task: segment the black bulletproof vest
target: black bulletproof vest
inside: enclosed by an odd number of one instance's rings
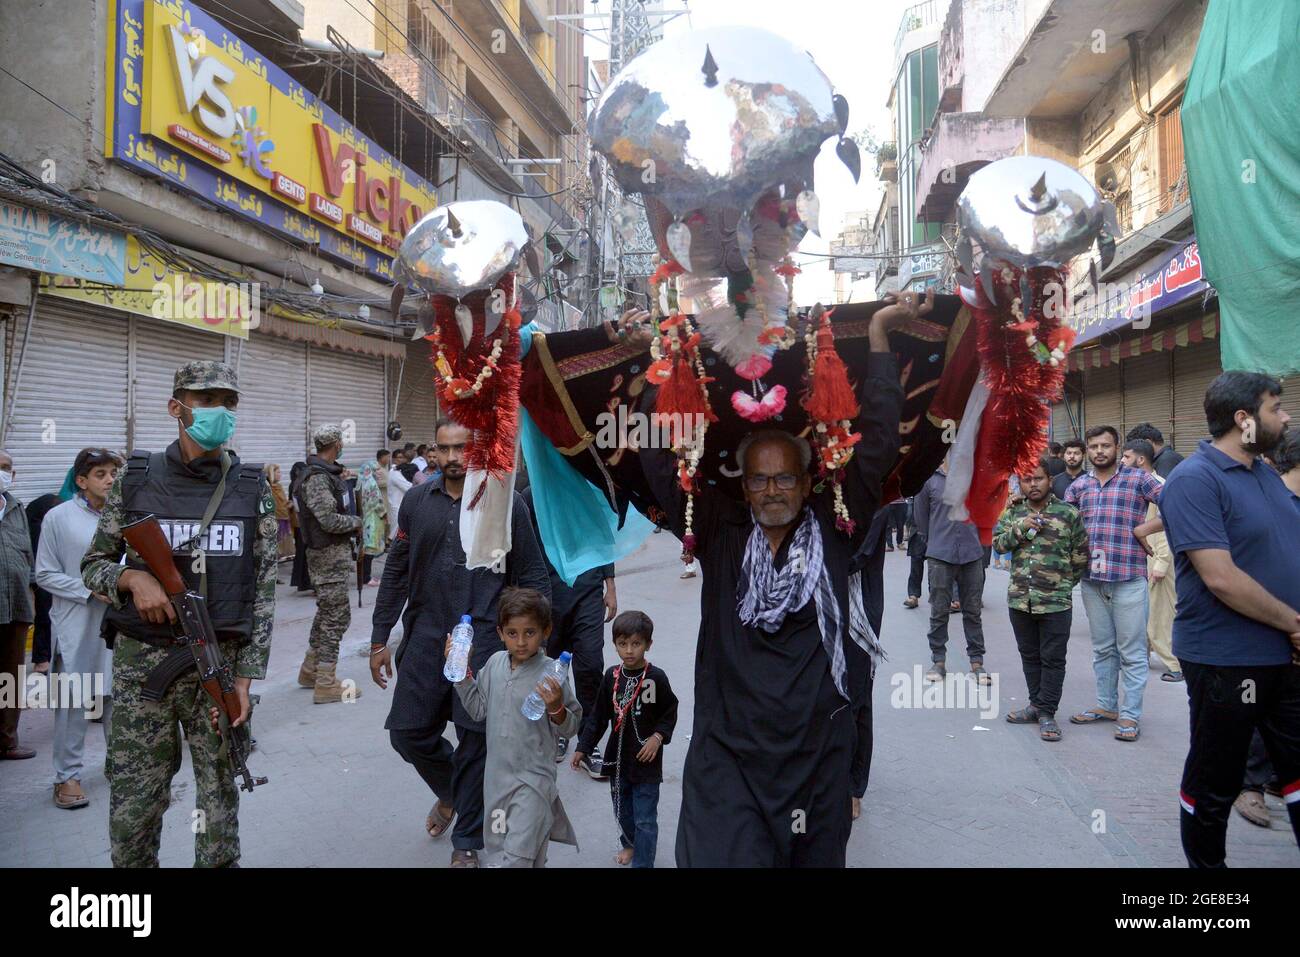
[[[127,524],[153,514],[173,547],[176,565],[190,590],[199,591],[200,578],[194,551],[200,546],[205,554],[208,610],[219,639],[247,640],[251,636],[256,580],[255,544],[262,466],[240,463],[232,452],[223,499],[202,538],[192,542],[216,488],[219,468],[212,472],[212,482],[169,460],[166,453],[133,452],[121,485]],[[121,611],[110,606],[105,617],[119,632],[153,645],[172,644],[177,633],[171,624],[151,624],[140,616],[128,594],[126,606]],[[127,568],[148,570],[133,552],[128,551]]]
[[[308,456],[307,468],[302,471],[291,492],[297,506],[302,537],[306,547],[319,549],[332,545],[349,543],[355,536],[351,534],[330,533],[324,529],[315,515],[305,504],[302,498],[303,486],[309,477],[319,474],[325,475],[330,485],[338,512],[345,514],[350,514],[346,499],[346,488],[341,477],[342,467],[328,463],[315,456]]]

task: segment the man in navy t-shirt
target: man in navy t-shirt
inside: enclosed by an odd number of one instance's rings
[[[1173,632],[1173,652],[1182,665],[1189,695],[1191,738],[1181,784],[1181,837],[1184,851],[1192,867],[1224,867],[1228,815],[1241,786],[1253,730],[1258,729],[1274,764],[1293,827],[1300,844],[1300,665],[1300,514],[1279,474],[1258,456],[1278,443],[1290,418],[1281,406],[1279,381],[1265,375],[1230,370],[1217,377],[1206,391],[1205,408],[1211,436],[1170,475],[1158,503],[1176,565],[1177,611]]]

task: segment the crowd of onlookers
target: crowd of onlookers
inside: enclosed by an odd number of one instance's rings
[[[1111,724],[1117,741],[1137,742],[1152,653],[1160,663],[1160,680],[1187,684],[1192,737],[1180,791],[1184,850],[1193,866],[1222,866],[1228,813],[1233,807],[1254,825],[1271,825],[1264,792],[1281,796],[1300,840],[1300,561],[1300,438],[1288,434],[1279,381],[1258,373],[1226,372],[1214,380],[1204,397],[1209,436],[1186,458],[1164,443],[1161,431],[1144,422],[1124,437],[1109,424],[1090,427],[1082,438],[1052,445],[1031,471],[1011,478],[1012,492],[988,545],[982,545],[973,525],[953,520],[942,500],[947,469],[941,468],[911,501],[910,517],[896,521],[899,546],[906,541],[912,563],[904,607],[918,607],[923,575],[929,576],[931,682],[945,679],[948,617],[961,612],[971,674],[987,683],[980,605],[986,569],[993,560],[1009,572],[1008,609],[1028,689],[1029,705],[1006,715],[1007,722],[1036,725],[1045,742],[1063,737],[1056,716],[1062,692],[1075,589],[1079,589],[1090,631],[1096,702],[1068,719],[1074,725]],[[890,516],[905,515],[908,502],[890,504]]]

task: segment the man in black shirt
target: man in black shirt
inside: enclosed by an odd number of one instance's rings
[[[1052,477],[1052,491],[1057,498],[1064,502],[1065,492],[1074,481],[1084,474],[1084,461],[1086,449],[1081,439],[1073,438],[1064,443],[1062,455],[1066,469]]]
[[[463,615],[471,615],[474,631],[470,655],[470,670],[476,674],[502,645],[496,631],[496,605],[502,588],[511,583],[551,595],[546,567],[525,505],[517,493],[514,499],[510,548],[505,575],[486,568],[468,569],[459,529],[465,477],[464,452],[471,433],[459,425],[444,421],[438,427],[433,455],[442,475],[407,491],[399,510],[397,533],[385,567],[374,610],[370,661],[372,678],[383,689],[392,676],[394,661],[400,671],[386,725],[393,748],[413,765],[438,798],[425,823],[431,837],[440,837],[454,821],[452,867],[478,867],[477,851],[483,848],[483,781],[486,753],[485,723],[471,719],[443,673],[445,639]],[[400,614],[404,635],[392,658],[386,641]],[[456,726],[457,744],[455,750],[442,735],[449,720]]]
[[[1168,478],[1176,465],[1183,461],[1183,456],[1178,453],[1171,447],[1164,445],[1163,434],[1149,422],[1142,422],[1129,431],[1126,437],[1126,441],[1132,441],[1136,439],[1144,439],[1151,442],[1156,453],[1152,464],[1155,472],[1162,478]]]

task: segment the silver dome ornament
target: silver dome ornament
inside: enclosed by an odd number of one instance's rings
[[[474,200],[452,203],[439,207],[426,215],[409,231],[398,250],[396,271],[399,279],[431,295],[444,295],[459,299],[472,292],[490,289],[507,273],[516,269],[529,237],[519,213],[496,201]]]
[[[795,202],[798,215],[800,219],[809,231],[820,238],[819,223],[820,206],[819,199],[812,190],[803,190],[797,196]]]
[[[657,42],[633,59],[613,79],[598,102],[591,125],[592,144],[606,157],[622,189],[659,198],[677,218],[697,209],[724,208],[749,212],[764,192],[787,182],[811,183],[813,163],[824,140],[841,133],[839,115],[830,82],[807,53],[771,31],[749,27],[728,27],[694,31]]]
[[[1106,227],[1113,214],[1092,185],[1073,168],[1049,158],[1021,155],[996,161],[974,173],[957,201],[957,220],[960,236],[956,253],[970,283],[977,277],[989,302],[995,302],[993,270],[1008,266],[1023,270],[1039,267],[1059,268],[1097,241],[1105,266],[1113,255],[1113,235]],[[1022,283],[1021,298],[1026,299],[1027,283]]]
[[[676,220],[665,230],[665,242],[672,257],[686,272],[692,272],[692,267],[690,255],[691,247],[691,235],[689,227],[680,220]]]

